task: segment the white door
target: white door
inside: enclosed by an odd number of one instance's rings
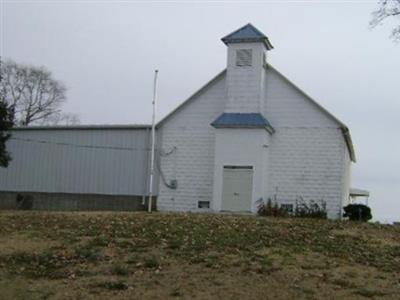
[[[246,166],[224,166],[223,175],[222,209],[224,211],[251,211],[252,188],[253,184],[253,171],[252,167]]]

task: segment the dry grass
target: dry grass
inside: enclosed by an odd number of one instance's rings
[[[365,224],[299,219],[270,219],[248,216],[190,214],[102,213],[70,213],[0,212],[0,299],[164,299],[168,298],[185,299],[354,299],[400,299],[400,229],[387,225]]]

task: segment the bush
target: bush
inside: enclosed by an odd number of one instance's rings
[[[322,200],[321,201],[319,205],[315,200],[310,200],[308,204],[301,198],[300,200],[296,200],[296,206],[294,214],[295,217],[312,218],[326,219],[327,217],[326,202]]]
[[[261,202],[258,206],[258,212],[257,210],[259,216],[287,217],[293,216],[291,217],[315,218],[326,219],[327,217],[326,202],[322,200],[319,203],[311,199],[307,204],[301,197],[300,200],[296,200],[294,211],[288,209],[283,205],[279,206],[276,202],[273,204],[271,199],[268,199],[267,203]]]
[[[345,212],[342,216],[347,217],[352,221],[359,221],[366,222],[371,219],[372,219],[371,209],[367,205],[361,204],[349,204],[343,208]]]
[[[267,203],[261,202],[257,209],[258,209],[258,215],[263,216],[283,217],[287,217],[288,215],[288,211],[285,209],[281,207],[279,207],[277,203],[272,204],[272,200],[270,199],[268,199]]]

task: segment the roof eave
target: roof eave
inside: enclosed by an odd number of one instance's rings
[[[345,139],[345,141],[349,151],[349,154],[351,161],[355,163],[356,161],[356,157],[354,148],[351,136],[349,129],[345,126],[341,126],[341,130]]]
[[[266,67],[274,71],[275,72],[302,94],[312,103],[316,106],[322,111],[329,117],[337,123],[343,134],[346,144],[348,148],[349,154],[352,162],[356,163],[356,157],[354,148],[352,140],[349,129],[348,128],[343,122],[336,117],[325,108],[306,93],[292,82],[285,76],[276,69],[271,65],[267,63]]]
[[[368,197],[370,196],[370,192],[367,190],[354,188],[350,188],[349,195],[355,197]]]
[[[253,43],[262,42],[266,48],[267,50],[271,50],[274,48],[271,43],[270,43],[268,38],[264,37],[266,38],[249,38],[233,39],[229,39],[223,38],[221,39],[224,43],[226,45],[234,43]]]
[[[216,81],[223,75],[225,74],[226,70],[226,68],[225,68],[199,89],[188,98],[179,105],[173,110],[164,117],[156,124],[156,128],[158,128],[162,126],[168,119],[190,102],[203,92],[206,88],[213,84]]]
[[[273,127],[268,125],[261,125],[263,126],[257,125],[246,125],[240,124],[236,125],[235,124],[225,125],[220,125],[212,123],[210,125],[215,128],[220,129],[264,129],[268,131],[271,134],[275,133],[275,131]]]
[[[22,126],[14,127],[10,130],[13,131],[36,130],[98,130],[119,129],[147,129],[151,128],[151,125],[143,124],[134,125],[124,124],[107,124],[93,125],[89,124],[87,125],[47,125],[49,126],[44,125]]]

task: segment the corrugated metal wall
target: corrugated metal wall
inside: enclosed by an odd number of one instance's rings
[[[21,191],[59,193],[128,195],[142,195],[148,193],[148,170],[150,129],[145,127],[98,127],[80,126],[82,127],[43,129],[17,129],[12,131],[12,138],[7,145],[13,159],[8,168],[0,168],[0,191]],[[155,183],[156,192],[158,185],[158,179]]]

